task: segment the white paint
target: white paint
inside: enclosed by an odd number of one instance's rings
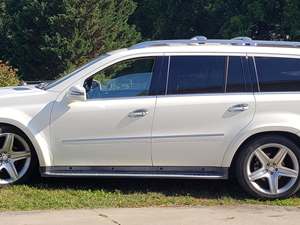
[[[19,88],[0,88],[0,123],[9,123],[23,130],[32,142],[37,152],[41,166],[75,165],[151,165],[194,166],[229,166],[234,155],[241,143],[253,134],[266,131],[286,131],[296,134],[300,134],[300,93],[271,93],[245,94],[229,94],[144,97],[69,102],[67,98],[68,91],[74,86],[82,86],[85,79],[97,72],[117,62],[136,57],[172,55],[256,55],[290,57],[300,58],[300,49],[246,46],[210,45],[188,46],[184,45],[152,47],[117,51],[92,62],[74,73],[67,79],[48,90],[41,90],[31,86]],[[229,107],[243,103],[249,104],[249,109],[243,112],[233,113],[228,112]],[[128,113],[139,109],[145,109],[150,113],[142,118],[129,118]],[[87,140],[80,143],[71,142],[82,139]],[[102,137],[107,141],[94,141]]]

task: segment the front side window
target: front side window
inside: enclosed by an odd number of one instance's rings
[[[261,92],[270,92],[291,91],[300,91],[300,59],[290,58],[261,57],[255,57],[256,67],[257,67],[258,77]]]
[[[168,84],[168,94],[184,94],[207,93],[224,93],[225,79],[225,68],[226,56],[172,56],[170,59],[170,64]]]
[[[87,94],[88,99],[110,98],[119,97],[124,97],[145,96],[149,95],[155,60],[155,56],[150,58],[133,59],[117,63],[95,74],[91,77],[86,80],[84,84]]]

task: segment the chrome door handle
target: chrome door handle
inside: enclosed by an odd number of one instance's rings
[[[245,111],[249,109],[249,105],[247,104],[239,104],[235,105],[229,108],[228,111],[231,112],[240,112]]]
[[[136,110],[128,114],[128,117],[133,118],[144,117],[149,113],[148,111],[144,109],[139,109],[141,110]]]

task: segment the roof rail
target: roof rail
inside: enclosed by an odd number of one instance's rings
[[[200,41],[207,41],[207,37],[203,36],[196,36],[194,37],[189,40]]]
[[[300,42],[282,41],[276,41],[254,40],[250,39],[252,38],[246,37],[237,37],[230,39],[208,39],[204,36],[197,36],[190,39],[168,40],[148,41],[140,43],[137,44],[130,47],[129,49],[136,49],[148,47],[166,46],[183,45],[192,45],[215,44],[224,45],[251,46],[274,47],[300,48]]]
[[[241,41],[243,45],[256,45],[254,44],[253,44],[253,40],[249,37],[236,37],[231,39],[232,40]]]

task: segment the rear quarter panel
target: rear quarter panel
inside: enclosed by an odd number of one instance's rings
[[[251,123],[245,128],[236,136],[227,150],[223,160],[222,166],[229,167],[234,156],[234,155],[243,142],[253,135],[264,132],[280,131],[284,132],[288,132],[293,134],[300,135],[300,92],[294,92],[272,93],[263,92],[259,93],[255,93],[256,111],[253,119]]]

